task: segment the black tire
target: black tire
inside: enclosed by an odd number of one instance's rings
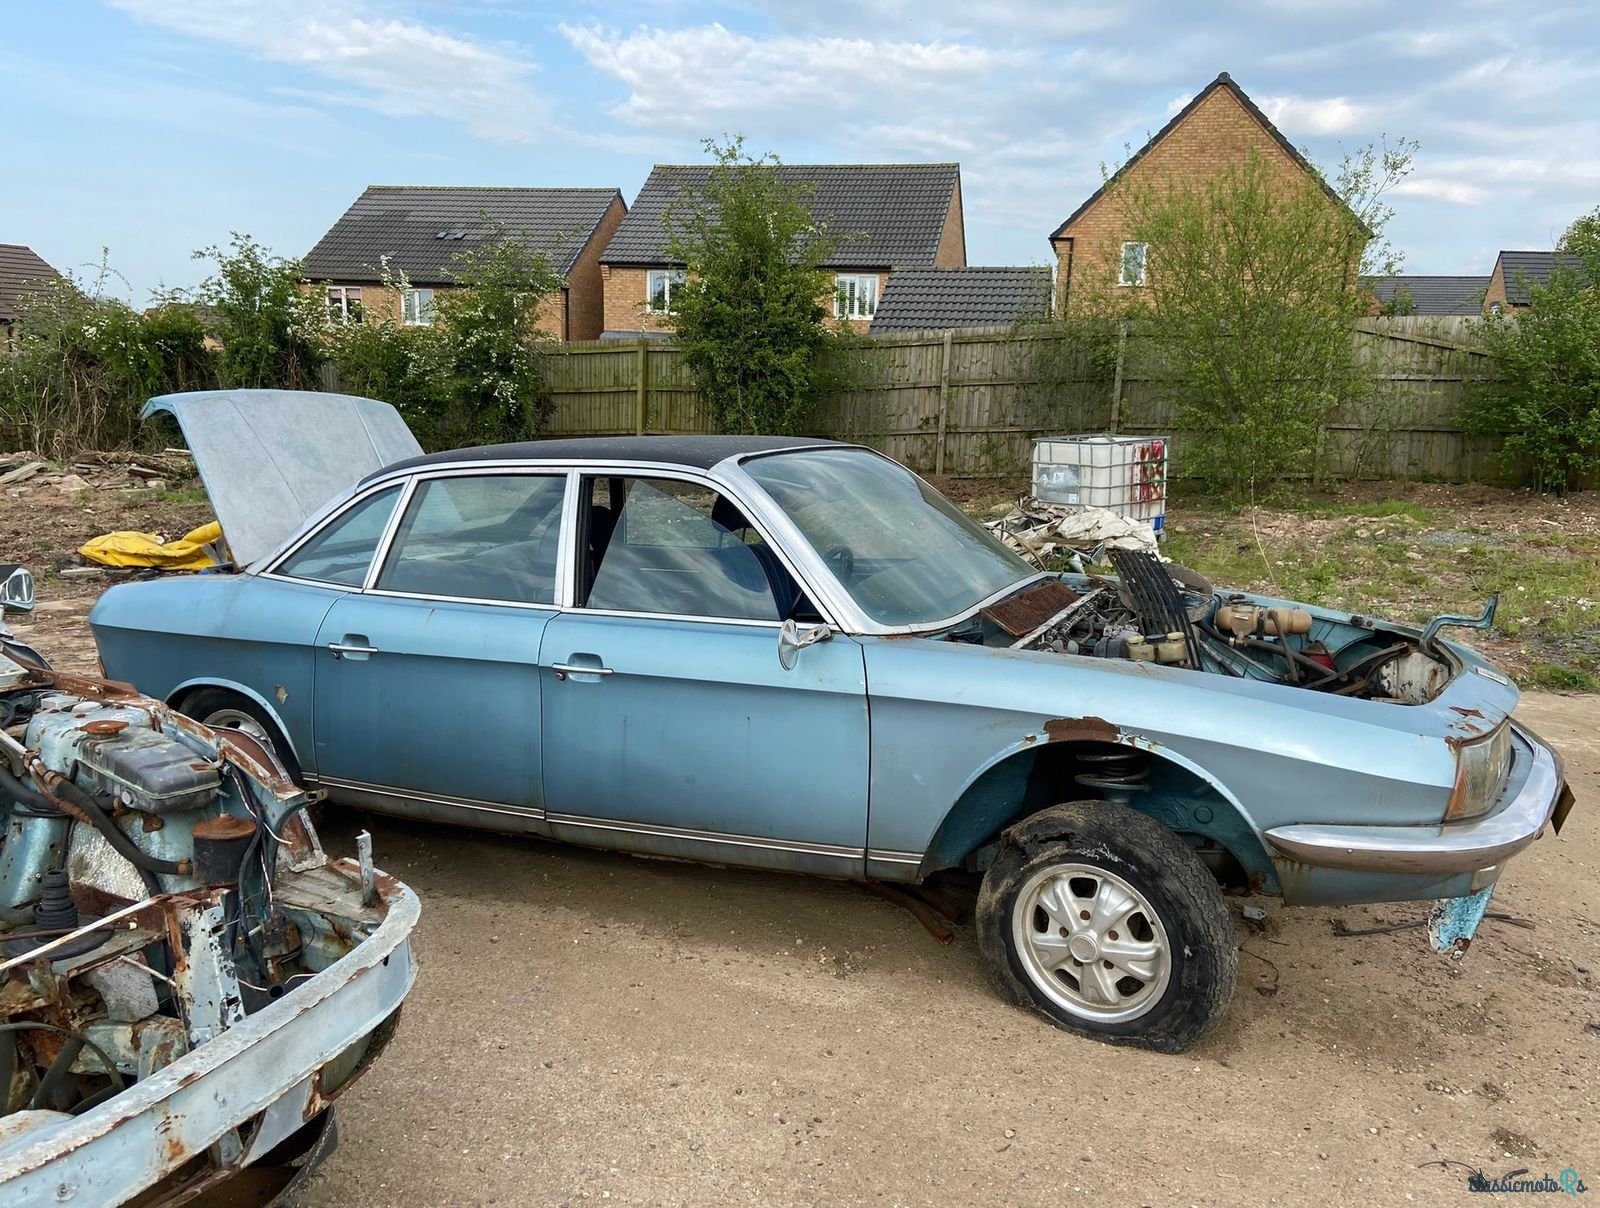
[[[1199,858],[1162,824],[1127,807],[1101,800],[1054,805],[1009,827],[982,882],[976,908],[977,931],[986,970],[1000,993],[1065,1029],[1104,1041],[1175,1053],[1191,1047],[1218,1024],[1232,998],[1238,962],[1235,930],[1217,883]],[[1125,899],[1144,899],[1105,931],[1083,922],[1083,941],[1072,918],[1085,917],[1104,891],[1107,909]],[[1120,961],[1131,948],[1166,954],[1129,963],[1141,976],[1132,976],[1119,964],[1099,960],[1099,944]],[[1068,912],[1072,930],[1056,924]],[[1044,967],[1060,955],[1059,967]]]
[[[214,728],[229,728],[228,714],[241,714],[255,722],[274,754],[295,783],[304,786],[302,770],[276,722],[255,702],[239,693],[219,688],[200,688],[186,695],[177,706],[181,712],[197,721]]]

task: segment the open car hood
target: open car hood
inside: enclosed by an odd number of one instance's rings
[[[150,399],[141,413],[146,418],[160,411],[170,413],[180,425],[236,564],[246,566],[271,552],[324,505],[374,471],[423,451],[396,409],[389,403],[354,396],[308,391],[242,389],[171,394]]]

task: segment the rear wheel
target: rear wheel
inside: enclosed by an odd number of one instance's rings
[[[253,740],[272,754],[297,784],[303,784],[301,768],[273,719],[258,704],[241,694],[218,688],[201,688],[182,699],[180,710],[210,728],[234,730]]]
[[[1194,853],[1157,821],[1126,807],[1099,800],[1058,805],[1025,819],[1005,832],[998,855],[985,875],[976,910],[980,944],[991,977],[1002,992],[1068,1030],[1112,1042],[1176,1053],[1191,1046],[1218,1024],[1230,1001],[1236,976],[1237,948],[1231,920],[1215,880]]]

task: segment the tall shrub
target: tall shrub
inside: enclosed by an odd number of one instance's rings
[[[715,158],[703,189],[688,191],[667,214],[669,256],[684,266],[685,280],[673,290],[671,322],[687,365],[721,432],[786,434],[801,431],[810,420],[825,380],[818,360],[838,335],[829,322],[833,279],[823,267],[840,241],[810,210],[811,189],[783,178],[776,155],[747,156],[740,137],[723,146],[710,139],[703,146]]]
[[[299,261],[274,255],[247,235],[234,232],[226,249],[215,246],[196,252],[194,257],[212,262],[213,272],[197,290],[197,300],[210,307],[216,318],[216,337],[220,341],[219,372],[223,386],[242,388],[316,389],[325,351],[326,307],[320,295],[301,289],[302,274]]]

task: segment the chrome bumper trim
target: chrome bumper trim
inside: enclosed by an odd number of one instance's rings
[[[1559,756],[1528,729],[1513,724],[1514,734],[1532,749],[1532,762],[1527,778],[1515,797],[1496,812],[1473,821],[1427,826],[1362,826],[1301,824],[1272,828],[1265,836],[1276,855],[1314,867],[1352,871],[1449,875],[1474,871],[1500,863],[1534,841],[1544,829],[1560,798],[1565,781]]]

